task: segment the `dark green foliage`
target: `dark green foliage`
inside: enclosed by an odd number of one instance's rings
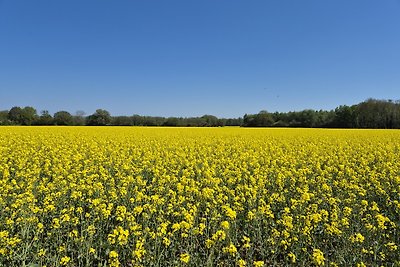
[[[85,124],[85,112],[80,110],[78,111],[77,111],[73,117],[73,125],[80,126],[86,125]]]
[[[8,120],[12,123],[17,124],[21,124],[22,118],[22,108],[20,107],[15,106],[10,109],[8,113]]]
[[[218,118],[212,115],[205,115],[200,118],[204,121],[204,125],[202,126],[218,126]]]
[[[73,117],[69,112],[65,111],[59,111],[54,114],[54,124],[57,125],[63,125],[67,126],[69,125],[73,125]]]
[[[126,126],[131,126],[135,125],[133,123],[132,117],[124,116],[114,116],[116,117],[112,117],[111,125]]]
[[[132,115],[133,116],[111,116],[108,110],[98,109],[92,115],[85,117],[84,112],[79,111],[73,116],[66,111],[59,111],[54,114],[54,118],[46,111],[42,111],[40,116],[37,116],[36,111],[33,107],[14,107],[9,110],[0,111],[0,125],[7,125],[11,124],[18,125],[91,125],[103,126],[105,125],[122,126],[145,126],[196,127],[238,126],[249,127],[278,127],[329,128],[375,128],[400,129],[400,101],[369,99],[356,105],[348,106],[342,105],[333,110],[328,111],[307,109],[302,111],[290,112],[280,112],[270,113],[264,110],[256,114],[246,114],[241,118],[218,118],[212,115],[204,115],[200,117],[168,117]]]
[[[43,110],[41,113],[41,114],[38,119],[35,123],[37,125],[53,125],[54,121],[53,122],[53,118],[47,110]]]
[[[363,128],[400,128],[400,103],[398,102],[370,99],[361,103],[355,107],[355,112],[356,126]]]
[[[86,125],[95,126],[102,126],[109,125],[111,122],[111,117],[110,113],[106,110],[101,109],[97,109],[95,113],[87,117],[86,124]]]
[[[0,125],[6,125],[10,124],[10,122],[8,118],[8,111],[6,110],[2,110],[4,111],[0,111]]]
[[[181,121],[180,118],[174,117],[171,117],[167,118],[165,122],[162,124],[165,126],[182,126],[180,125]]]
[[[243,126],[248,127],[266,127],[270,126],[277,127],[299,127],[310,128],[314,127],[321,128],[385,128],[387,129],[400,128],[400,101],[369,99],[356,105],[350,106],[342,105],[331,111],[317,111],[308,109],[303,111],[282,113],[277,112],[273,113],[268,113],[264,111],[257,114],[246,114],[243,119]],[[269,116],[272,117],[273,123],[270,125]]]
[[[27,106],[27,107],[22,108],[18,107],[12,107],[8,113],[8,119],[12,124],[27,125],[32,125],[37,119],[38,118],[36,110],[32,107]]]

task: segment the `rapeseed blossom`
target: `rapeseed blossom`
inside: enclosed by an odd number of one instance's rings
[[[180,255],[180,261],[184,263],[189,263],[190,259],[190,255],[188,253],[184,253]]]
[[[65,265],[66,265],[70,262],[71,258],[67,256],[63,256],[65,257],[62,257],[60,261],[60,265],[64,266]]]
[[[180,266],[283,266],[292,264],[306,266],[380,266],[399,265],[400,163],[400,132],[388,130],[278,129],[203,128],[75,127],[0,127],[0,266],[21,266],[31,263],[36,266]]]
[[[254,267],[263,267],[264,265],[264,261],[254,261],[253,264]]]
[[[313,252],[312,256],[313,260],[314,263],[319,266],[324,265],[324,263],[325,259],[322,251],[318,249],[314,249]]]

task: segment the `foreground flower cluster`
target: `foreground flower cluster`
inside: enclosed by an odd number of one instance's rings
[[[247,129],[233,128],[162,128],[18,127],[1,127],[0,132],[0,266],[276,266],[295,265],[318,266],[399,266],[400,260],[400,131],[378,130]]]

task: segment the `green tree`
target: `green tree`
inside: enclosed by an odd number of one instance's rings
[[[243,118],[243,126],[246,127],[252,127],[256,126],[255,123],[255,116],[257,115],[251,114],[245,114]]]
[[[343,128],[351,128],[356,127],[356,115],[354,107],[350,107],[346,105],[341,105],[335,109],[334,127]]]
[[[114,126],[131,126],[133,125],[133,121],[132,121],[131,117],[127,116],[114,116],[116,117],[112,117],[112,122],[110,123]]]
[[[12,123],[17,124],[21,124],[22,118],[22,108],[17,106],[15,106],[11,108],[8,113],[8,118]]]
[[[28,106],[21,108],[16,106],[16,107],[11,108],[8,114],[8,119],[14,123],[14,124],[27,125],[32,125],[37,119],[38,118],[37,113],[35,108]]]
[[[57,125],[73,125],[73,118],[71,114],[69,112],[65,111],[59,111],[54,114],[54,123]]]
[[[2,110],[4,111],[0,111],[0,125],[5,125],[9,124],[8,114],[8,110]]]
[[[256,127],[267,127],[272,126],[272,125],[274,122],[273,118],[271,114],[264,110],[262,111],[260,111],[255,117],[255,121],[254,123]]]
[[[40,112],[42,113],[41,114],[38,119],[36,123],[38,125],[52,125],[53,123],[53,118],[49,112],[48,110],[44,110]]]
[[[38,118],[37,112],[35,108],[28,106],[27,106],[22,109],[22,125],[31,125],[35,123],[35,122]]]
[[[316,126],[317,119],[317,115],[315,111],[310,109],[307,109],[300,112],[298,112],[298,118],[301,127],[309,127],[311,128]]]
[[[92,126],[100,126],[109,125],[111,122],[111,117],[110,113],[106,110],[102,109],[97,109],[96,112],[89,116],[87,118],[86,124]]]
[[[175,117],[171,117],[167,118],[163,124],[163,126],[181,126],[181,123],[179,118]]]
[[[203,119],[205,122],[205,126],[218,126],[218,118],[216,116],[210,115],[204,115],[200,118]]]
[[[85,125],[85,112],[81,110],[78,110],[73,117],[73,124],[79,126]]]

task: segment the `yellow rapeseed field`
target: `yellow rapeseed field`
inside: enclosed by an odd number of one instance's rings
[[[0,266],[237,266],[400,266],[400,131],[382,130],[262,129],[220,128],[151,128],[129,127],[0,127]]]

